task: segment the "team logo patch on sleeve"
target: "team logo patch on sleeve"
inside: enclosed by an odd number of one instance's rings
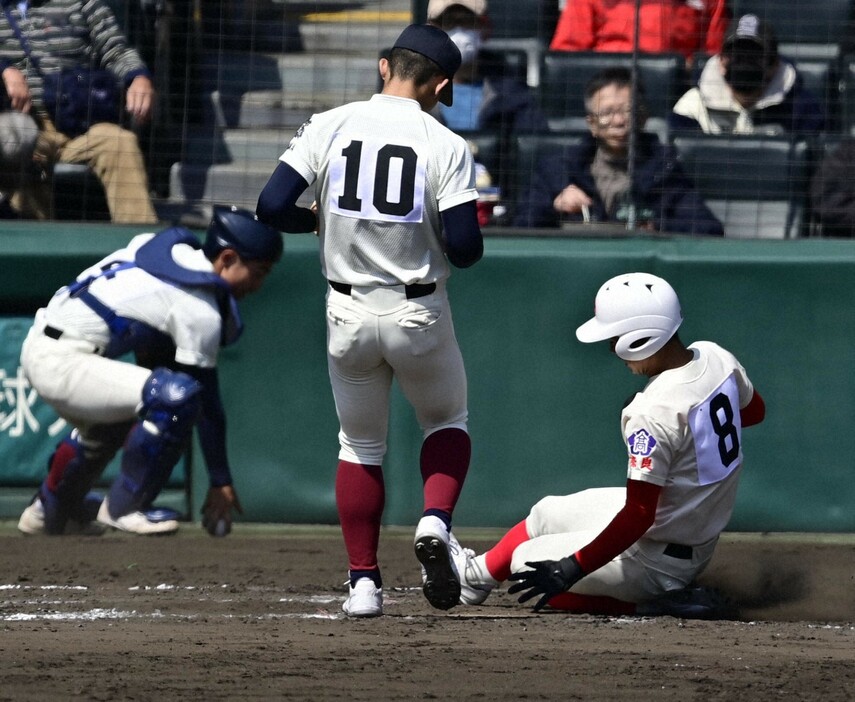
[[[657,443],[656,439],[646,429],[639,429],[626,438],[630,454],[637,456],[649,456],[655,447]]]

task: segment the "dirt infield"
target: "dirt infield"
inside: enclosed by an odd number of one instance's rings
[[[501,590],[479,608],[456,608],[447,613],[432,610],[420,594],[418,565],[411,552],[411,529],[387,529],[381,543],[387,615],[375,620],[346,620],[340,613],[346,564],[337,528],[265,528],[240,525],[229,539],[211,539],[189,524],[177,536],[147,539],[110,534],[103,537],[23,538],[7,524],[0,526],[0,700],[517,700],[688,700],[855,699],[855,538],[726,535],[704,580],[720,587],[742,604],[741,621],[718,622],[533,614]],[[465,546],[483,547],[492,541],[493,532],[462,530],[459,535]]]

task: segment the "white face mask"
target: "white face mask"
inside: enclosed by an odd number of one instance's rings
[[[456,27],[447,32],[449,37],[458,48],[461,54],[463,64],[471,63],[475,60],[482,44],[481,36],[479,31],[472,29],[465,29],[460,27]]]

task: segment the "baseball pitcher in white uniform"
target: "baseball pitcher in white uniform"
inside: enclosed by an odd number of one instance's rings
[[[474,163],[466,142],[427,113],[439,102],[452,103],[452,79],[461,62],[459,50],[444,31],[428,25],[411,25],[401,33],[390,53],[378,63],[384,87],[379,95],[312,116],[297,132],[258,200],[258,218],[285,231],[318,231],[322,271],[329,284],[327,294],[327,349],[329,373],[340,425],[336,501],[349,562],[349,593],[342,609],[350,617],[372,617],[383,613],[382,582],[377,552],[385,496],[382,464],[386,451],[390,391],[393,377],[414,409],[424,437],[420,459],[425,509],[415,532],[415,552],[424,569],[423,591],[430,604],[444,610],[459,603],[460,583],[449,552],[451,517],[470,463],[466,372],[455,335],[445,285],[450,265],[467,268],[482,258],[483,242],[477,219]],[[295,205],[299,196],[314,183],[317,212]]]
[[[595,316],[576,330],[578,340],[588,343],[609,340],[612,350],[633,373],[650,379],[621,412],[621,431],[629,455],[626,488],[596,488],[569,495],[545,497],[489,551],[478,556],[454,543],[454,560],[462,579],[461,604],[480,604],[501,581],[515,581],[508,592],[520,593],[520,603],[536,597],[535,611],[547,606],[572,612],[621,615],[669,615],[690,618],[719,618],[730,610],[719,594],[693,584],[709,563],[720,534],[731,517],[743,461],[742,428],[763,421],[766,406],[737,359],[717,344],[702,340],[685,347],[677,332],[683,320],[678,296],[666,280],[644,273],[629,273],[611,279],[601,286],[595,301]]]
[[[135,534],[169,534],[179,529],[175,512],[153,508],[153,503],[186,447],[196,426],[211,483],[203,509],[203,526],[216,536],[230,531],[233,510],[241,511],[226,453],[225,412],[219,390],[217,359],[220,347],[236,341],[243,327],[236,301],[258,289],[283,251],[282,233],[258,221],[251,212],[235,208],[215,207],[204,243],[188,230],[177,226],[154,234],[141,234],[58,290],[46,306],[39,310],[22,347],[21,364],[32,387],[75,429],[61,441],[49,462],[49,472],[32,502],[24,511],[17,526],[22,533],[60,535],[72,530],[93,533],[108,527]],[[89,490],[122,446],[121,471],[104,498]],[[127,353],[135,354],[137,364],[125,359]]]

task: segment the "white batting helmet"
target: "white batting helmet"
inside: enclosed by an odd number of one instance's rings
[[[662,348],[678,329],[683,321],[678,297],[669,283],[663,279],[650,274],[637,272],[616,276],[603,284],[596,295],[594,317],[580,326],[575,333],[580,341],[588,343],[617,338],[615,354],[623,360],[636,361],[648,358]]]

